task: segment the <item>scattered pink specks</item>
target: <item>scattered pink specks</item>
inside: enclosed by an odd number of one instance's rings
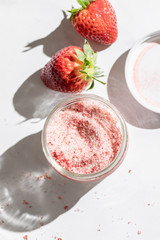
[[[68,209],[68,205],[65,205],[64,208],[66,211]]]
[[[23,204],[28,205],[30,205],[28,204],[30,203],[25,200],[23,200]]]
[[[45,224],[41,221],[40,224],[42,226]]]
[[[74,211],[74,212],[83,213],[84,211],[78,208],[77,207]]]
[[[62,197],[63,196],[58,196],[58,200],[59,198],[61,201]]]
[[[41,219],[42,221],[44,217],[41,217]]]
[[[48,179],[52,179],[51,175],[50,177],[46,172],[44,175],[41,175],[37,177],[35,177],[38,182],[40,179],[44,180]]]
[[[139,229],[137,233],[139,235],[141,235],[142,233]]]
[[[150,203],[146,204],[149,206],[150,206]]]
[[[131,170],[127,171],[130,173],[131,173]]]
[[[23,239],[28,240],[28,235],[25,235],[23,238]]]
[[[128,221],[128,225],[129,224],[132,222]]]
[[[101,230],[100,226],[101,228],[101,225],[98,225],[98,227],[97,231],[100,232]]]
[[[45,174],[44,177],[44,179],[52,179],[52,177],[50,176],[47,175],[49,174]]]
[[[80,212],[80,209],[78,208],[74,210],[76,212]]]

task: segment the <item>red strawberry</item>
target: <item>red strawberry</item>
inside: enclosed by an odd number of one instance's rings
[[[96,55],[92,49],[87,41],[85,40],[84,49],[74,46],[70,46],[63,49],[57,52],[52,58],[44,67],[41,72],[41,78],[45,85],[50,88],[57,91],[66,92],[78,92],[83,91],[86,87],[90,85],[90,90],[94,85],[94,80],[96,80],[104,84],[106,84],[95,78],[103,76],[102,73],[96,65],[95,66],[96,60]]]
[[[83,7],[80,9],[73,9],[69,11],[72,15],[71,14],[72,23],[77,32],[85,38],[88,39],[98,42],[105,45],[109,45],[116,41],[118,34],[117,25],[117,21],[115,12],[111,4],[108,0],[77,0],[77,2]]]

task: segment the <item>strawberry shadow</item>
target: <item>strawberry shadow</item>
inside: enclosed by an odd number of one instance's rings
[[[29,77],[20,87],[16,92],[13,98],[13,104],[16,111],[21,115],[25,117],[25,121],[33,118],[37,118],[40,120],[46,117],[57,103],[64,99],[68,98],[71,94],[67,93],[63,93],[51,90],[44,86],[40,78],[41,69],[40,69]],[[50,57],[55,54],[59,50],[70,45],[77,45],[82,47],[84,43],[84,38],[81,37],[74,29],[66,15],[67,14],[63,11],[64,18],[62,20],[60,25],[51,33],[45,37],[30,43],[26,47],[28,48],[24,52],[32,49],[42,44],[44,54]],[[96,51],[102,50],[107,47],[97,43],[90,41],[93,48]]]
[[[28,119],[36,118],[40,120],[46,118],[44,117],[48,116],[52,109],[61,101],[67,98],[71,95],[73,96],[73,94],[69,93],[63,93],[51,90],[44,85],[40,78],[40,75],[41,69],[40,69],[28,78],[20,87],[16,92],[13,98],[13,105],[16,111],[26,119],[24,120],[30,120]]]
[[[67,17],[66,13],[63,10],[63,18],[59,26],[52,32],[48,35],[40,39],[39,39],[27,44],[25,47],[26,49],[22,52],[24,52],[28,51],[38,46],[43,46],[43,53],[48,56],[51,57],[59,50],[65,47],[73,45],[74,46],[78,46],[82,48],[84,43],[84,38],[78,34],[72,25],[70,21]],[[89,40],[90,43],[95,52],[101,51],[107,48],[108,46],[97,43]]]
[[[126,60],[129,50],[124,53],[124,54],[120,56],[113,66],[109,74],[107,88],[109,100],[113,103],[122,114],[128,123],[134,126],[139,128],[150,129],[155,129],[160,128],[160,114],[153,112],[149,110],[144,107],[139,103],[136,100],[132,95],[129,89],[128,88],[125,77],[125,66]]]
[[[42,151],[41,142],[41,132],[29,136],[20,141],[5,152],[0,158],[1,165],[0,176],[0,200],[1,204],[0,215],[0,227],[8,230],[17,232],[30,231],[41,227],[55,220],[59,216],[70,210],[80,199],[83,196],[91,189],[98,184],[98,182],[86,183],[76,182],[68,179],[55,172],[55,171],[46,160]]]

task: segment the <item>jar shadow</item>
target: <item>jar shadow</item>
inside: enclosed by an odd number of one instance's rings
[[[56,172],[53,169],[45,158],[41,146],[41,132],[29,136],[20,141],[5,152],[0,158],[1,165],[0,176],[0,203],[1,201],[0,218],[1,222],[0,227],[8,230],[17,232],[30,231],[38,228],[49,223],[54,220],[59,216],[70,210],[80,199],[84,195],[100,182],[83,183],[74,181],[67,179]]]
[[[109,74],[107,88],[109,100],[110,100],[112,104],[114,104],[124,117],[127,122],[132,125],[139,128],[150,129],[155,129],[160,128],[160,114],[153,112],[149,110],[144,107],[139,103],[136,100],[132,95],[128,88],[125,77],[125,65],[127,56],[129,52],[129,50],[124,53],[124,54],[120,56],[113,66]]]

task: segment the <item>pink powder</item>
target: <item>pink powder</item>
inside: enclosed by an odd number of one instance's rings
[[[97,172],[105,168],[113,161],[117,154],[120,148],[122,141],[122,134],[120,129],[120,125],[119,121],[114,113],[107,107],[101,103],[97,101],[93,100],[87,101],[88,100],[75,103],[65,108],[54,115],[50,120],[47,127],[47,142],[49,150],[54,159],[64,168],[72,172],[82,174],[87,174]]]

